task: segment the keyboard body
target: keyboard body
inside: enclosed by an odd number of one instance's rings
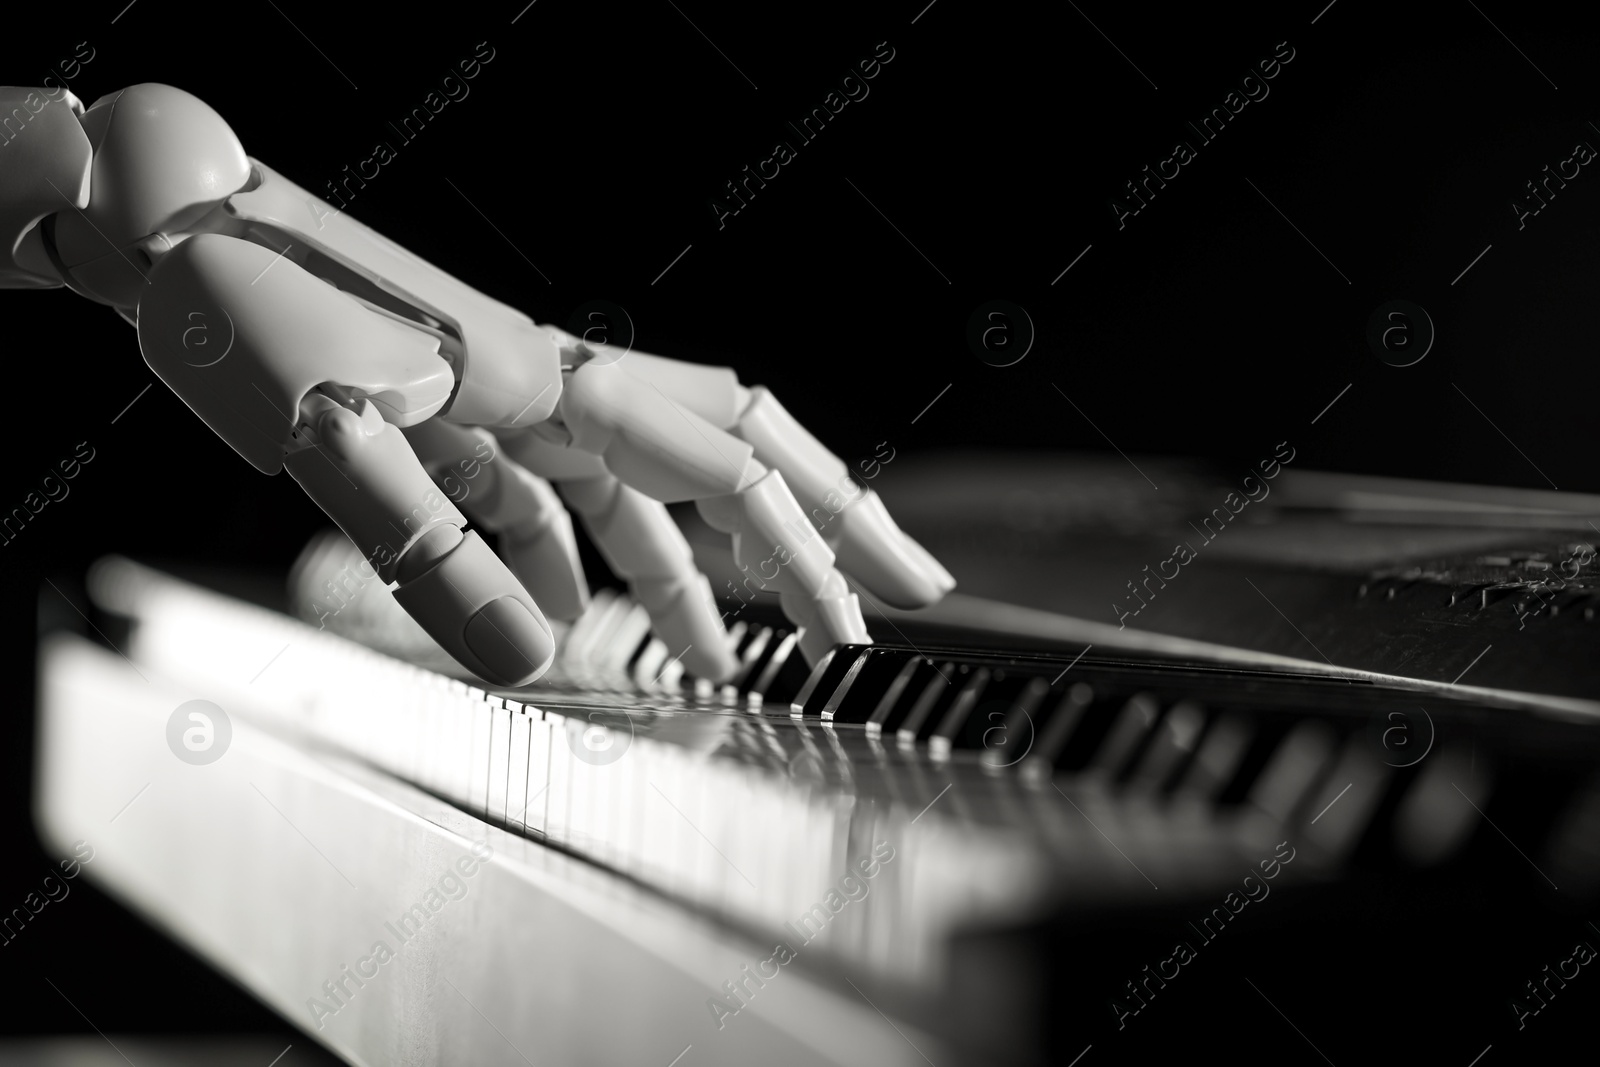
[[[1379,886],[1390,901],[1427,899],[1449,881],[1489,868],[1544,907],[1540,878],[1574,908],[1600,895],[1593,703],[1436,684],[1091,629],[1025,654],[934,643],[926,633],[838,651],[807,671],[784,630],[749,621],[735,628],[744,672],[726,688],[685,678],[652,642],[637,605],[605,593],[565,636],[556,670],[533,690],[492,692],[125,560],[106,560],[88,583],[112,636],[102,643],[60,634],[41,646],[39,825],[54,848],[93,843],[92,877],[352,1063],[541,1062],[1006,1063],[1061,1063],[1106,1039],[1164,1048],[1173,1030],[1132,1021],[1157,1003],[1147,965],[1164,974],[1178,939],[1203,952],[1238,915],[1229,948],[1304,936],[1330,908],[1374,899],[1348,887]],[[193,766],[168,742],[173,711],[193,699],[225,708],[233,733],[219,760]],[[1169,1019],[1202,1011],[1199,993]]]

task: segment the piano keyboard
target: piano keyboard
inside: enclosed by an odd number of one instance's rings
[[[125,653],[137,664],[310,751],[334,751],[422,789],[476,819],[598,867],[758,942],[784,937],[859,864],[891,850],[864,899],[846,905],[804,965],[867,982],[896,1015],[960,1047],[971,1033],[943,1032],[951,989],[970,987],[952,947],[986,931],[1038,926],[1066,916],[1219,897],[1285,841],[1295,850],[1289,890],[1362,872],[1405,871],[1464,863],[1485,846],[1484,816],[1521,841],[1537,868],[1581,895],[1600,892],[1600,857],[1578,843],[1596,830],[1594,705],[1323,670],[1213,663],[1184,656],[1069,646],[1044,654],[1002,654],[909,641],[837,648],[812,671],[803,664],[792,632],[748,620],[732,626],[742,670],[723,687],[689,677],[650,634],[642,607],[605,591],[564,635],[552,671],[531,689],[490,692],[122,559],[98,564],[90,589],[100,608],[134,620]],[[1028,1063],[1043,1055],[1027,1027],[1011,1028],[1009,1055]]]

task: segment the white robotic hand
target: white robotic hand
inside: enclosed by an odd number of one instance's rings
[[[764,388],[745,389],[731,371],[592,346],[484,296],[245,156],[231,128],[202,101],[171,87],[145,83],[103,98],[87,110],[66,90],[0,88],[0,111],[30,114],[27,138],[14,141],[0,179],[0,286],[68,286],[135,322],[146,362],[213,430],[263,473],[288,472],[359,548],[412,617],[461,664],[495,686],[518,686],[538,678],[553,657],[554,640],[545,616],[573,619],[588,601],[566,501],[652,618],[658,635],[691,672],[720,681],[736,667],[711,591],[664,504],[693,500],[711,525],[729,534],[748,588],[775,589],[813,663],[837,642],[868,642],[858,601],[836,563],[891,605],[916,608],[937,601],[955,582],[931,556],[895,526],[875,494],[849,481],[845,466],[800,426]],[[498,533],[503,560],[467,524]]]

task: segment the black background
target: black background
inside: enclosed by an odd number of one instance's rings
[[[86,40],[95,54],[70,85],[85,103],[136,81],[167,82],[198,94],[227,118],[250,153],[314,192],[388,140],[399,153],[350,203],[351,214],[496,297],[557,325],[591,298],[626,307],[644,351],[737,367],[746,382],[767,384],[839,454],[855,460],[887,437],[912,455],[956,448],[1084,449],[1130,453],[1253,459],[1292,436],[1306,467],[1589,492],[1600,490],[1593,446],[1600,178],[1585,170],[1520,231],[1510,205],[1525,182],[1600,136],[1594,69],[1597,35],[1557,5],[1445,4],[1410,12],[1363,0],[1209,6],[975,4],[958,0],[881,5],[578,4],[569,0],[409,8],[282,2],[223,6],[140,0],[136,4],[54,5],[7,13],[0,80],[36,86]],[[32,731],[31,659],[41,575],[71,576],[102,551],[178,555],[221,566],[284,568],[323,518],[288,479],[256,475],[159,384],[122,412],[152,380],[127,324],[66,290],[0,293],[0,347],[12,422],[0,478],[0,510],[16,505],[83,440],[96,451],[70,489],[1,550],[7,653],[0,906],[21,900],[44,872],[27,813]],[[82,883],[0,954],[0,1028],[15,1032],[87,1031],[86,1021],[42,980],[50,975],[104,1031],[277,1027],[265,1011]],[[1296,56],[1216,140],[1120,231],[1108,201],[1177,140],[1283,40]],[[1428,359],[1408,369],[1385,366],[1360,340],[1370,311],[1396,297],[1425,306],[1439,333]],[[1010,368],[986,366],[965,343],[968,316],[991,298],[1023,305],[1038,331],[1029,356]],[[801,146],[788,128],[885,40],[895,56],[813,143]],[[410,145],[389,128],[482,43],[495,57]],[[784,138],[798,157],[720,229],[709,202]]]

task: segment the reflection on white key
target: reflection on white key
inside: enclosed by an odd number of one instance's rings
[[[647,755],[634,728],[625,742],[628,746],[618,760],[609,765],[608,803],[603,831],[612,845],[619,869],[632,871],[638,866],[639,801],[638,789],[643,784],[638,772]]]
[[[830,723],[824,723],[820,729],[830,752],[844,789],[852,795],[856,792],[856,778],[851,760],[840,740],[837,729]]]
[[[670,753],[664,751],[648,765],[640,817],[643,827],[642,840],[643,844],[641,860],[646,879],[669,887],[668,874],[674,855],[678,816],[666,802],[660,791],[664,783],[669,786],[664,765],[670,760]]]

